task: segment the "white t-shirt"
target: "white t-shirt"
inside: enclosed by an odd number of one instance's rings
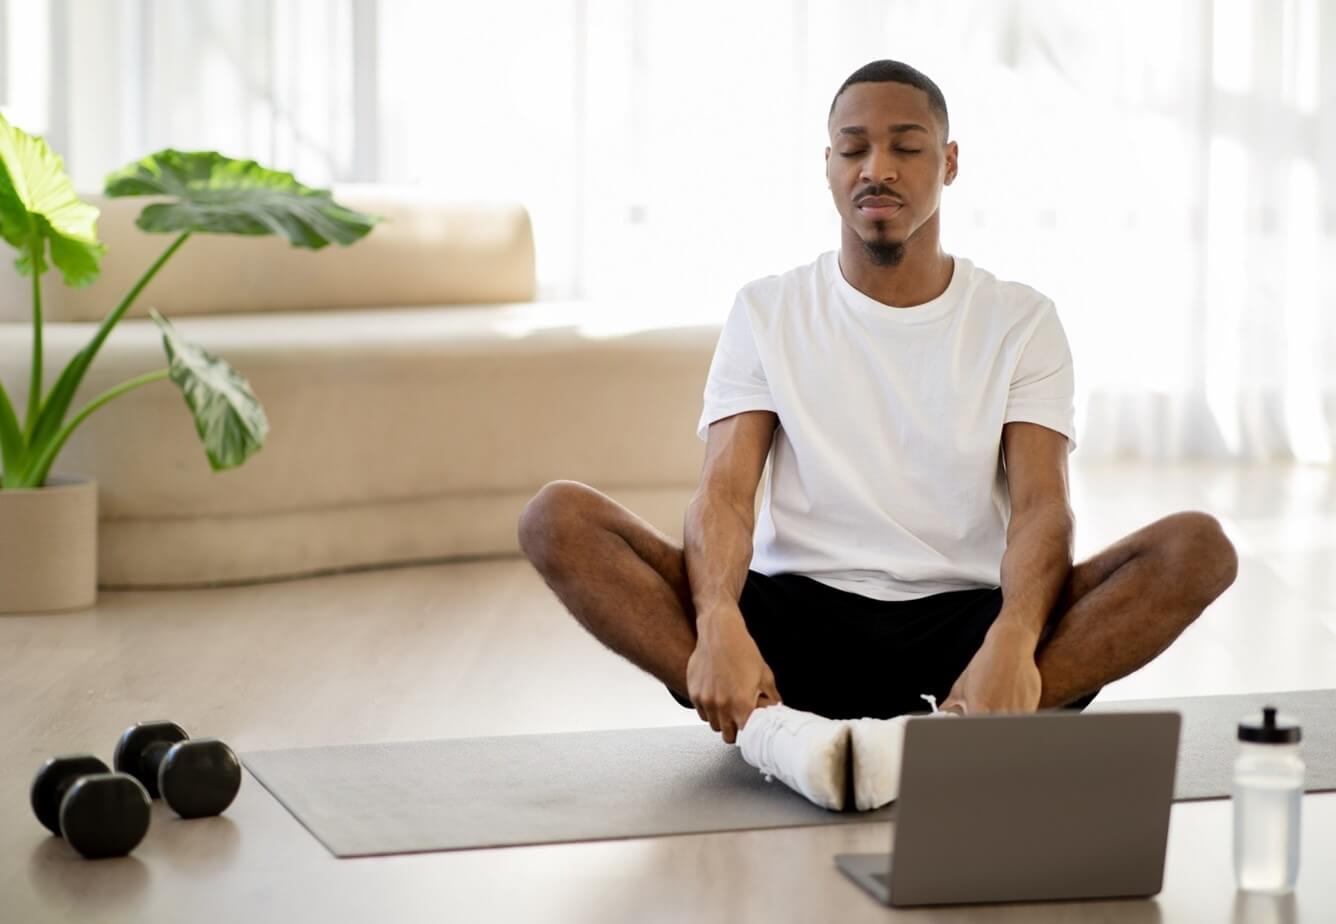
[[[1010,505],[1002,464],[1001,439],[1003,423],[1028,420],[1064,434],[1074,449],[1073,369],[1069,347],[1052,301],[1025,285],[1001,280],[957,256],[950,284],[939,298],[912,308],[891,308],[861,293],[845,280],[833,250],[810,264],[747,284],[739,293],[723,329],[708,376],[697,434],[704,440],[710,423],[751,409],[776,412],[779,423],[769,457],[769,472],[753,538],[752,568],[764,574],[799,573],[836,588],[883,600],[904,600],[952,590],[998,586]]]

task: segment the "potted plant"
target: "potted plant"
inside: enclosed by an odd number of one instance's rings
[[[160,151],[109,175],[104,188],[107,196],[154,196],[135,222],[143,231],[175,234],[165,250],[101,322],[88,344],[75,354],[48,390],[43,383],[41,276],[54,264],[68,286],[86,285],[97,277],[104,250],[94,230],[99,210],[79,199],[61,161],[44,141],[11,125],[0,115],[0,238],[16,249],[19,273],[32,277],[32,364],[23,419],[0,382],[0,612],[31,612],[89,607],[96,598],[96,485],[87,478],[51,475],[52,466],[74,429],[106,403],[134,389],[168,379],[180,388],[213,471],[237,467],[262,447],[269,427],[264,412],[245,379],[224,361],[181,339],[168,320],[153,310],[151,317],[162,333],[167,365],[106,390],[70,415],[75,395],[105,340],[159,270],[194,233],[282,235],[295,247],[318,249],[332,242],[347,245],[368,234],[377,219],[337,205],[328,191],[302,186],[292,175],[211,152]]]

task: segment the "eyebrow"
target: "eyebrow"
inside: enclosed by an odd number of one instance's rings
[[[891,133],[898,133],[908,131],[919,131],[927,133],[928,129],[920,124],[914,123],[898,123],[889,126]],[[866,128],[862,126],[848,126],[839,129],[838,134],[846,135],[866,136],[868,133]]]

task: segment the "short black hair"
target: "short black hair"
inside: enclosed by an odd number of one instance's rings
[[[828,118],[832,115],[838,99],[849,86],[857,83],[880,82],[898,82],[917,88],[927,95],[930,107],[941,120],[944,141],[949,138],[949,118],[945,99],[938,85],[924,74],[911,66],[897,60],[883,59],[870,62],[856,70],[841,84],[832,101]]]

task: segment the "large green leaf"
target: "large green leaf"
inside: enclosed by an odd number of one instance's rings
[[[141,230],[156,232],[193,232],[256,235],[276,234],[284,237],[295,246],[318,249],[332,242],[348,245],[366,235],[377,221],[376,217],[338,206],[327,191],[304,186],[289,173],[268,169],[250,160],[234,160],[213,152],[184,152],[168,149],[149,156],[106,177],[105,193],[110,196],[166,195],[178,201],[148,205],[136,221]]]
[[[25,274],[46,272],[45,251],[49,241],[52,260],[68,285],[86,285],[98,276],[100,258],[104,250],[95,237],[98,209],[79,199],[59,157],[54,154],[43,139],[32,136],[13,126],[0,114],[0,237],[19,250],[18,269]]]
[[[150,316],[163,332],[164,345],[169,361],[169,378],[178,385],[195,419],[196,427],[213,470],[218,471],[238,466],[262,447],[269,428],[263,409],[244,378],[224,361],[213,356],[201,348],[182,340],[168,320],[154,310]]]

